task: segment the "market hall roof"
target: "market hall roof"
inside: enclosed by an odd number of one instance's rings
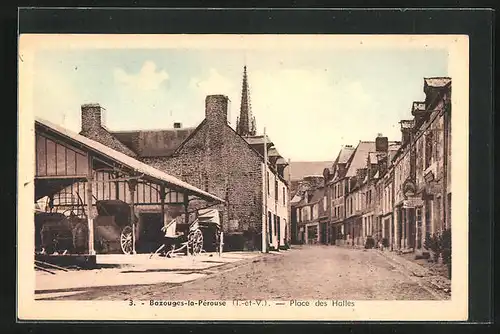
[[[36,117],[35,124],[42,126],[48,130],[79,144],[92,151],[116,162],[138,173],[143,174],[145,178],[150,179],[155,182],[163,183],[168,187],[187,190],[190,194],[209,201],[216,201],[222,203],[226,203],[223,199],[195,187],[153,167],[139,161],[123,153],[117,151],[107,146],[90,139],[43,119]]]

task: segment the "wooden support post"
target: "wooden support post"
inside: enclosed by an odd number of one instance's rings
[[[183,193],[183,198],[185,217],[185,223],[188,224],[189,224],[189,210],[188,212],[189,206],[189,198],[187,193]],[[186,247],[186,251],[188,257],[190,254],[189,244],[187,242]],[[188,232],[189,234],[189,229]]]
[[[160,195],[161,207],[161,211],[162,223],[164,227],[166,225],[165,214],[165,199],[166,195],[165,190],[165,186],[161,185],[160,188]]]
[[[137,184],[137,180],[136,179],[132,179],[127,182],[128,183],[130,198],[131,217],[132,235],[132,254],[136,254],[136,230],[135,209],[135,192]]]
[[[92,171],[93,173],[92,164],[92,160],[93,159],[89,158],[89,175],[87,178],[87,187],[86,196],[87,208],[88,230],[88,255],[95,255],[96,253],[94,247],[94,236],[93,215],[92,210],[93,192],[92,190],[93,186],[93,178]]]
[[[188,224],[189,224],[189,211],[188,213],[189,205],[189,198],[187,193],[184,193],[183,200],[184,204],[185,218],[185,223]]]

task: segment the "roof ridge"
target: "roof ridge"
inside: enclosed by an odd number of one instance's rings
[[[124,133],[143,132],[150,132],[169,131],[187,130],[196,129],[197,127],[198,126],[195,126],[191,127],[174,128],[156,129],[149,129],[129,130],[121,130],[113,131],[108,129],[108,132],[113,133]]]

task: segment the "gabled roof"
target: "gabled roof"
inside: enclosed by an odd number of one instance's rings
[[[291,205],[298,203],[302,200],[302,197],[297,194],[291,199],[290,203],[293,204]]]
[[[241,138],[244,138],[247,142],[248,144],[253,145],[262,145],[264,144],[264,140],[267,139],[266,140],[267,145],[273,145],[272,141],[270,140],[269,136],[266,135],[266,138],[264,139],[264,135],[258,135],[256,136],[246,136]]]
[[[299,207],[316,204],[317,203],[323,200],[324,196],[325,196],[325,192],[323,187],[319,188],[317,188],[313,190],[309,190],[306,192],[308,197],[307,202],[305,198],[305,193],[302,193],[302,196],[298,195],[294,196],[294,202],[292,202],[295,207]]]
[[[328,168],[332,165],[332,161],[291,161],[289,167],[290,168],[291,180],[301,180],[306,177],[310,175],[322,175],[324,168]]]
[[[348,162],[352,154],[355,150],[355,148],[349,145],[347,145],[342,147],[336,160],[336,163],[340,164],[344,164]]]
[[[350,177],[356,176],[357,170],[366,167],[367,159],[369,153],[375,151],[375,141],[360,141],[354,152],[349,160],[347,172],[345,176]]]
[[[136,157],[137,155],[136,153],[111,134],[107,128],[103,126],[99,126],[101,127],[94,129],[91,131],[80,131],[79,135],[81,135],[91,139],[91,140],[95,140],[100,142],[113,149],[129,156]]]
[[[117,131],[110,133],[114,136],[121,142],[141,157],[163,157],[170,156],[184,141],[196,128],[194,127],[190,127],[188,128],[177,128],[158,130]]]
[[[324,188],[319,188],[315,189],[310,200],[310,202],[311,204],[316,203],[322,200],[323,200],[325,193]]]
[[[339,173],[339,168],[338,168],[340,165],[345,166],[348,162],[350,158],[355,150],[351,145],[346,145],[342,147],[333,164],[329,169],[331,176],[331,181],[336,180],[343,177],[347,169],[343,169],[341,173]]]
[[[274,146],[270,148],[267,153],[269,157],[279,157],[281,156],[275,147]]]
[[[40,118],[36,118],[35,123],[38,124],[59,135],[67,138],[81,145],[118,163],[146,176],[148,178],[168,185],[172,187],[184,189],[195,195],[205,199],[214,200],[224,204],[226,202],[216,196],[195,187],[153,167],[137,160],[125,154],[115,150],[105,145],[78,134]]]

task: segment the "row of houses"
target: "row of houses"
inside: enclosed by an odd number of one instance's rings
[[[370,237],[392,249],[403,250],[421,250],[424,246],[426,238],[451,227],[451,79],[446,77],[424,78],[425,100],[413,102],[411,110],[412,118],[400,121],[401,131],[401,141],[392,141],[380,134],[372,141],[360,141],[356,147],[347,145],[342,148],[330,168],[325,168],[322,174],[304,178],[291,199],[292,217],[293,243],[317,243],[359,246],[365,246],[366,239]]]
[[[183,182],[223,200],[210,207],[221,212],[225,248],[230,249],[246,250],[277,249],[285,247],[290,240],[289,198],[287,176],[285,170],[288,163],[280,154],[270,138],[266,134],[256,134],[255,120],[251,115],[246,67],[244,69],[240,115],[235,130],[230,124],[228,117],[229,97],[222,95],[210,95],[206,97],[204,118],[197,127],[183,128],[181,123],[174,123],[172,128],[157,130],[143,130],[113,131],[103,121],[103,109],[98,103],[81,105],[81,128],[80,135],[164,173],[170,175]],[[160,209],[158,195],[141,186],[137,195],[142,204],[134,206],[140,224],[154,226],[154,230],[159,232],[162,222],[176,218],[180,212],[191,212],[207,205],[198,201],[191,201],[184,203],[183,199],[168,201],[165,210]],[[115,192],[103,190],[94,194],[93,205],[99,200],[116,199]],[[93,178],[102,180],[103,188],[113,181],[106,172],[95,171]],[[73,192],[80,187],[72,185],[65,188],[62,192]],[[168,203],[179,203],[181,208],[186,206],[185,210],[180,210],[176,205]],[[49,195],[56,198],[60,193]]]

